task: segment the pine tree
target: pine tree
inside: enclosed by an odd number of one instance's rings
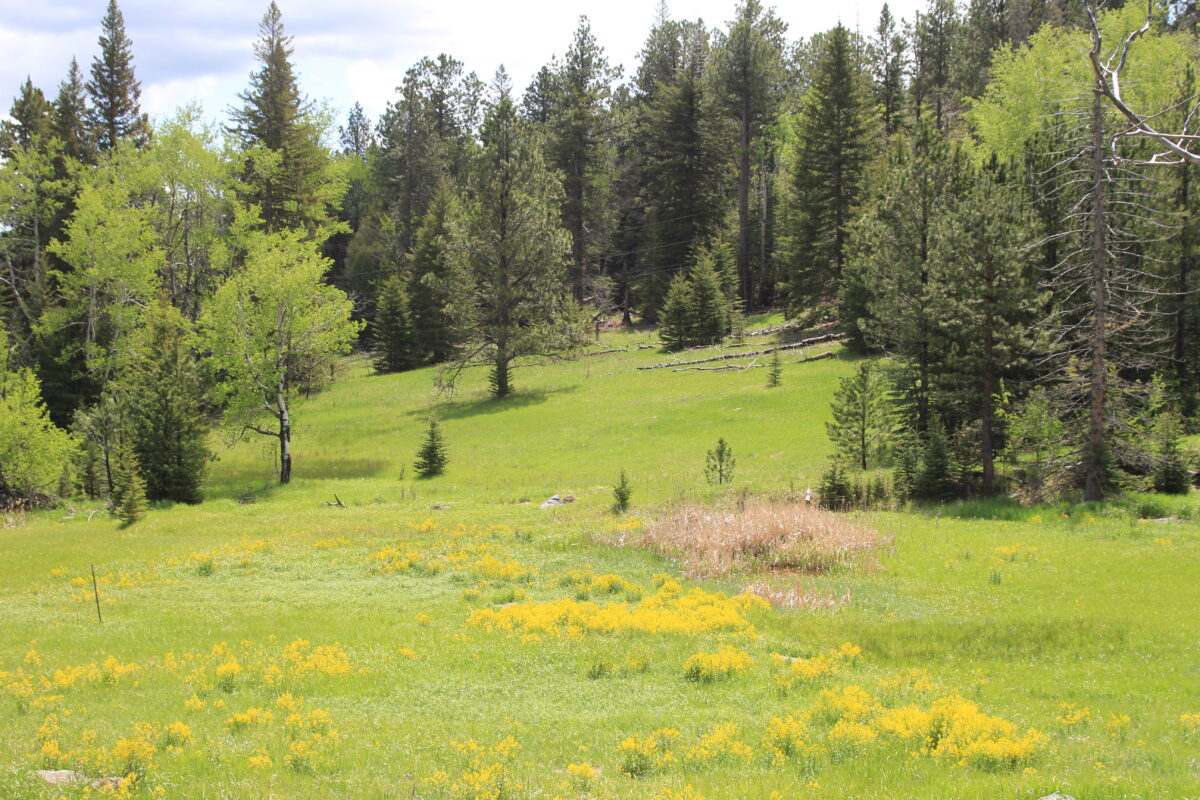
[[[683,273],[676,275],[670,285],[660,316],[659,335],[665,349],[669,351],[677,351],[690,347],[695,340],[693,314],[694,307],[691,284]]]
[[[930,422],[919,470],[916,474],[912,489],[912,495],[922,499],[941,502],[951,499],[957,493],[953,478],[947,435],[940,417],[934,416]]]
[[[1180,421],[1174,413],[1168,411],[1160,414],[1154,426],[1154,435],[1158,452],[1157,464],[1154,473],[1154,488],[1156,492],[1171,494],[1187,494],[1191,487],[1191,476],[1179,447],[1181,432]]]
[[[928,124],[920,124],[910,137],[896,143],[889,156],[886,172],[851,233],[842,314],[859,328],[868,344],[883,348],[913,369],[916,431],[923,432],[928,423],[933,374],[941,346],[930,310],[930,263],[934,224],[945,213],[951,201],[964,190],[966,170],[963,157]],[[854,300],[858,307],[852,309],[847,301]]]
[[[61,142],[64,155],[78,162],[88,163],[94,158],[94,144],[91,139],[88,127],[88,111],[86,103],[86,87],[77,60],[72,57],[67,76],[60,84],[55,103],[53,128],[54,134]]]
[[[562,222],[571,237],[571,258],[569,281],[576,302],[603,302],[604,298],[592,297],[589,278],[599,245],[598,234],[609,226],[607,202],[611,189],[612,155],[608,137],[611,85],[619,73],[610,66],[601,46],[595,41],[587,16],[581,16],[571,45],[559,68],[554,85],[556,90],[548,125],[549,137],[547,153],[550,162],[562,175]]]
[[[145,483],[136,455],[127,442],[122,442],[117,448],[113,473],[113,488],[111,500],[113,507],[113,512],[121,522],[123,527],[128,527],[143,518],[148,507]]]
[[[897,28],[896,22],[886,1],[881,10],[879,21],[874,35],[869,44],[868,51],[870,56],[871,76],[874,82],[876,99],[879,107],[885,136],[890,137],[898,131],[901,125],[904,96],[904,76],[907,65],[907,44],[903,35]]]
[[[845,469],[841,461],[835,458],[829,460],[818,484],[818,491],[821,507],[830,510],[844,510],[849,507],[853,497],[854,489],[845,473]]]
[[[841,379],[832,404],[833,422],[826,423],[828,437],[843,457],[861,470],[867,470],[872,464],[882,461],[891,443],[896,426],[894,413],[889,402],[889,384],[881,369],[873,362],[867,361],[860,364],[858,369],[852,376]]]
[[[787,252],[789,295],[792,312],[802,310],[809,301],[834,294],[842,275],[847,253],[848,226],[860,201],[864,170],[871,156],[872,122],[869,88],[848,30],[839,24],[827,36],[795,127],[798,144],[792,177],[791,220]]]
[[[147,499],[199,503],[202,497],[200,488],[210,455],[207,443],[209,428],[204,412],[207,399],[199,368],[192,348],[188,323],[166,298],[161,298],[150,310],[139,342],[133,346],[138,355],[121,379],[127,398],[130,445],[146,481],[145,492]]]
[[[914,110],[919,120],[928,111],[932,111],[932,122],[939,131],[947,130],[956,109],[953,82],[954,54],[959,42],[961,26],[955,0],[928,0],[926,11],[917,13],[912,28],[913,74],[910,84]]]
[[[9,111],[10,120],[0,123],[0,156],[10,160],[17,151],[28,151],[34,148],[42,149],[48,144],[48,140],[53,131],[53,107],[46,99],[42,90],[33,85],[31,79],[27,78],[20,88]]]
[[[768,388],[775,388],[781,385],[782,364],[778,349],[773,351],[769,368],[767,384]]]
[[[707,451],[706,458],[705,476],[709,485],[720,485],[732,482],[734,469],[736,462],[731,448],[722,436],[714,449]]]
[[[720,343],[730,331],[730,313],[729,302],[723,289],[721,279],[716,270],[712,254],[708,251],[701,251],[697,256],[691,269],[689,279],[691,299],[691,340],[688,346],[706,346]]]
[[[259,25],[259,37],[253,49],[261,66],[250,75],[250,87],[239,95],[242,107],[229,110],[233,124],[230,131],[246,151],[242,177],[246,201],[257,205],[268,232],[297,227],[312,234],[328,221],[324,175],[328,156],[320,142],[320,131],[310,105],[301,93],[292,64],[292,38],[286,34],[278,5],[272,0]]]
[[[613,488],[614,504],[614,510],[618,513],[623,513],[627,511],[630,505],[630,501],[632,494],[632,489],[626,473],[622,468],[618,482]]]
[[[638,77],[639,89],[631,158],[635,160],[639,185],[638,199],[646,208],[646,220],[637,227],[639,235],[633,246],[637,249],[638,305],[646,319],[656,320],[673,275],[682,270],[696,247],[717,238],[727,206],[725,186],[729,164],[727,124],[715,107],[715,93],[704,75],[711,56],[708,30],[698,23],[665,21],[653,31],[643,53],[644,63]],[[739,290],[734,266],[734,296]]]
[[[379,373],[392,373],[413,369],[422,363],[417,332],[414,328],[410,303],[403,278],[396,273],[384,279],[377,293],[376,311],[371,333],[375,348],[374,366]]]
[[[995,398],[1004,380],[1016,378],[1027,371],[1032,356],[1043,351],[1034,335],[1046,297],[1039,287],[1036,271],[1036,224],[1022,194],[992,168],[976,175],[971,187],[935,225],[930,261],[930,313],[946,345],[937,367],[942,394],[954,394],[966,419],[979,419],[982,492],[990,495],[995,489],[995,456],[997,437]]]
[[[130,137],[140,144],[145,144],[149,135],[148,119],[140,112],[140,84],[135,77],[133,64],[132,43],[125,31],[123,16],[115,0],[109,0],[106,13],[102,21],[102,33],[99,39],[100,54],[93,61],[87,92],[91,100],[90,120],[91,136],[101,153],[115,148],[121,140]]]
[[[563,290],[571,241],[560,226],[559,212],[561,196],[556,178],[546,166],[533,131],[517,115],[507,74],[500,72],[496,82],[496,98],[486,114],[481,134],[482,148],[471,164],[461,226],[457,226],[453,257],[456,285],[453,308],[457,340],[462,342],[458,367],[484,362],[491,367],[492,397],[503,398],[512,392],[511,370],[515,359],[528,355],[550,353],[570,348],[582,340],[582,323],[576,307]]]
[[[444,440],[436,417],[430,415],[426,436],[418,453],[418,457],[414,465],[414,470],[419,477],[427,478],[443,474],[448,461]]]
[[[408,291],[417,354],[424,363],[441,363],[450,359],[454,352],[454,323],[450,308],[452,304],[452,224],[459,210],[449,186],[443,186],[436,196],[415,235],[413,247],[409,259],[411,274]]]
[[[738,224],[738,243],[736,257],[742,299],[748,302],[755,296],[754,278],[751,274],[751,210],[750,195],[755,148],[775,121],[781,98],[778,87],[783,81],[783,53],[787,26],[769,9],[764,9],[759,0],[741,0],[727,32],[719,37],[710,74],[721,105],[737,127],[735,155],[738,169],[737,194]]]

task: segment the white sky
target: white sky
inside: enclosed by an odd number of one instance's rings
[[[303,89],[311,98],[327,100],[340,116],[357,100],[374,120],[394,94],[406,69],[421,57],[445,52],[463,61],[487,83],[502,62],[521,91],[540,66],[567,49],[581,14],[589,16],[595,37],[613,63],[623,64],[629,76],[652,22],[657,0],[370,0],[278,0],[287,32],[294,36],[294,59]],[[198,101],[209,115],[221,117],[243,88],[254,65],[252,46],[267,0],[119,0],[134,50],[135,67],[142,86],[142,107],[152,115],[166,115],[185,102]],[[96,41],[107,0],[0,0],[0,113],[6,113],[14,95],[27,74],[52,99],[73,54],[86,74],[98,49]],[[777,6],[777,14],[789,24],[788,39],[810,36],[839,22],[870,32],[877,20],[882,0],[795,0]],[[702,19],[710,26],[722,26],[733,16],[736,0],[675,0],[669,4],[673,18]],[[909,19],[925,0],[892,0],[892,15]]]

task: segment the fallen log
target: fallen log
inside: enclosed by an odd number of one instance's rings
[[[739,365],[726,365],[710,367],[698,366],[687,366],[674,369],[671,371],[676,372],[693,370],[698,371],[742,371],[753,368],[757,368],[769,366],[768,364],[760,363],[756,361],[749,364]],[[834,352],[830,350],[808,357],[781,363],[788,364],[797,364],[810,362],[829,358],[833,357]]]
[[[828,342],[837,341],[845,338],[845,333],[831,333],[794,342],[757,350],[738,353],[726,353],[714,356],[686,361],[667,362],[637,367],[638,370],[648,370],[668,368],[675,368],[716,361],[770,354],[777,351],[786,351]]]

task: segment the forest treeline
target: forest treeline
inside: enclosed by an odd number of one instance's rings
[[[439,363],[444,386],[467,365],[487,365],[495,397],[513,392],[512,368],[524,358],[571,351],[604,319],[659,324],[666,349],[719,343],[747,310],[779,306],[802,324],[835,321],[856,351],[891,356],[867,363],[840,389],[830,433],[841,455],[831,471],[891,468],[901,494],[932,499],[1010,489],[1034,499],[1072,490],[1096,500],[1124,487],[1186,489],[1188,466],[1177,441],[1200,411],[1200,299],[1197,295],[1196,166],[1145,166],[1153,144],[1122,133],[1123,119],[1093,87],[1087,7],[1079,0],[932,0],[909,21],[883,11],[868,33],[841,26],[797,41],[773,8],[742,0],[724,25],[676,19],[661,4],[633,73],[611,64],[584,17],[566,47],[519,92],[502,68],[486,83],[449,54],[422,59],[403,75],[380,120],[369,120],[359,104],[341,121],[302,92],[280,9],[270,3],[253,46],[258,65],[221,126],[190,105],[152,124],[140,108],[133,48],[116,1],[110,0],[89,74],[73,59],[53,98],[26,80],[0,132],[0,495],[29,503],[78,492],[108,498],[132,520],[149,500],[199,501],[213,424],[277,439],[280,481],[291,476],[292,399],[329,382],[337,358],[356,345],[369,348],[383,373]],[[1191,1],[1152,5],[1153,26],[1131,51],[1126,91],[1134,105],[1186,130],[1196,94],[1198,8]],[[1146,6],[1116,3],[1099,12],[1099,27],[1111,47],[1146,20]]]

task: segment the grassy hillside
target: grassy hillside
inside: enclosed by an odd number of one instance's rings
[[[822,610],[775,609],[739,594],[750,575],[700,582],[684,577],[676,564],[637,547],[604,543],[638,540],[645,522],[681,493],[719,501],[703,480],[704,453],[723,435],[738,458],[731,493],[808,486],[828,452],[823,428],[836,379],[853,369],[846,356],[785,367],[782,388],[766,389],[766,369],[719,372],[638,371],[664,357],[653,349],[631,350],[518,371],[518,396],[498,404],[484,399],[482,374],[472,374],[440,411],[452,459],[446,476],[412,481],[411,466],[432,399],[432,371],[370,377],[361,363],[348,365],[343,381],[296,409],[296,483],[272,487],[272,452],[257,440],[223,450],[202,506],[159,509],[126,531],[82,508],[9,520],[0,561],[0,798],[76,797],[99,791],[86,785],[46,788],[34,769],[67,768],[91,777],[138,775],[120,791],[135,797],[574,798],[1038,798],[1057,789],[1081,798],[1196,798],[1200,710],[1199,526],[1191,522],[1144,521],[1115,512],[1037,509],[992,518],[990,505],[855,517],[888,539],[878,568],[771,578],[841,602]],[[634,482],[633,513],[610,515],[611,486],[622,467]],[[637,347],[646,333],[608,333],[601,348]],[[536,505],[551,493],[573,493],[579,502],[547,511]],[[97,623],[89,569],[96,564],[104,621]]]

